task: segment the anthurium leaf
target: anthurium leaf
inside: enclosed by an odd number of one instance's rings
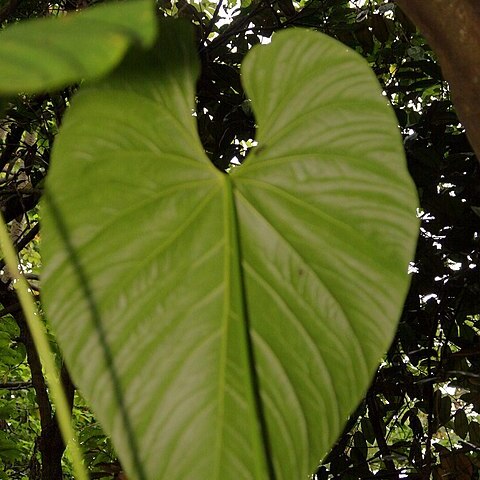
[[[173,23],[161,26],[159,44],[150,53],[132,52],[107,79],[83,89],[73,102],[55,146],[43,209],[43,301],[77,385],[112,438],[129,478],[147,480],[227,479],[260,480],[307,478],[341,432],[342,426],[365,392],[378,363],[393,335],[408,285],[407,266],[413,253],[417,230],[415,191],[407,172],[395,118],[366,62],[341,44],[321,34],[294,29],[277,34],[270,45],[255,47],[243,64],[243,79],[257,118],[259,144],[243,165],[227,175],[213,168],[203,151],[192,114],[198,66],[190,36],[182,24]]]
[[[156,22],[152,0],[134,0],[126,2],[110,3],[89,8],[84,11],[63,16],[29,20],[12,25],[0,32],[0,94],[33,93],[55,89],[88,78],[94,78],[104,75],[119,63],[132,42],[148,47],[153,43],[156,33]]]

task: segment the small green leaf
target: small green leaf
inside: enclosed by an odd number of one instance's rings
[[[30,20],[15,24],[0,32],[0,94],[7,95],[18,93],[35,93],[58,88],[85,79],[100,77],[108,72],[120,62],[130,45],[136,43],[148,47],[153,43],[156,33],[156,22],[152,0],[132,0],[127,2],[116,2],[90,8],[78,13],[69,14],[65,16]]]
[[[327,36],[303,30],[289,30],[275,35],[270,45],[255,47],[243,64],[242,75],[258,124],[258,148],[230,176],[216,170],[203,152],[192,113],[199,67],[189,31],[176,22],[162,25],[158,46],[150,52],[132,51],[118,69],[103,81],[85,87],[73,101],[55,145],[43,208],[43,300],[75,381],[112,438],[129,478],[141,480],[191,479],[284,480],[307,477],[336,440],[347,418],[366,390],[380,358],[393,337],[408,285],[407,266],[414,252],[418,223],[415,214],[416,194],[407,170],[396,120],[365,60]]]
[[[444,425],[450,420],[451,416],[451,400],[449,396],[442,396],[439,401],[438,408],[438,416],[440,424],[440,425]]]
[[[11,402],[8,403],[2,400],[0,402],[0,419],[2,420],[6,420],[12,417],[17,413],[16,406]]]
[[[0,348],[4,347],[9,346],[11,342],[11,338],[9,334],[5,332],[0,331]]]

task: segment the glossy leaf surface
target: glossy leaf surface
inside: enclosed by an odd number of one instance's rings
[[[153,6],[151,0],[135,0],[127,2],[116,2],[92,8],[65,16],[31,20],[15,24],[0,32],[0,94],[13,95],[19,92],[26,93],[34,93],[55,89],[85,79],[100,77],[105,74],[118,64],[131,44],[140,44],[146,47],[153,43],[156,33],[156,23]]]
[[[188,32],[180,24],[163,25],[158,45],[151,53],[134,52],[105,80],[82,89],[68,113],[54,150],[43,213],[43,297],[48,317],[53,324],[75,380],[113,440],[130,479],[306,479],[340,433],[347,416],[358,403],[392,337],[408,285],[407,266],[413,254],[417,229],[415,192],[407,171],[395,118],[366,62],[337,42],[319,33],[297,30],[278,33],[270,45],[253,48],[243,65],[243,79],[256,115],[258,145],[243,165],[226,176],[209,163],[198,138],[192,113],[198,67]]]

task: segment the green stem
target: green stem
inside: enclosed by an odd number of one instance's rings
[[[83,461],[76,434],[72,426],[69,406],[61,383],[53,354],[50,347],[45,327],[41,320],[34,300],[29,290],[28,284],[18,268],[17,257],[2,215],[0,213],[0,244],[9,273],[14,280],[14,285],[28,325],[30,331],[46,374],[46,378],[55,408],[61,433],[65,443],[68,447],[72,462],[75,476],[79,480],[88,480],[88,474]]]

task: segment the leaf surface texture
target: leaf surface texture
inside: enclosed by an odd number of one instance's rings
[[[347,418],[365,392],[380,359],[392,339],[409,282],[406,271],[414,250],[418,224],[415,216],[416,196],[407,171],[395,118],[366,62],[326,35],[299,30],[278,33],[269,46],[255,47],[243,63],[242,77],[256,115],[258,145],[243,164],[227,176],[214,168],[203,151],[192,114],[198,68],[190,33],[181,23],[163,24],[157,46],[149,51],[134,50],[106,79],[83,88],[73,101],[55,146],[43,212],[43,299],[76,383],[111,437],[130,478],[145,480],[230,479],[253,480],[307,478],[337,438]]]

